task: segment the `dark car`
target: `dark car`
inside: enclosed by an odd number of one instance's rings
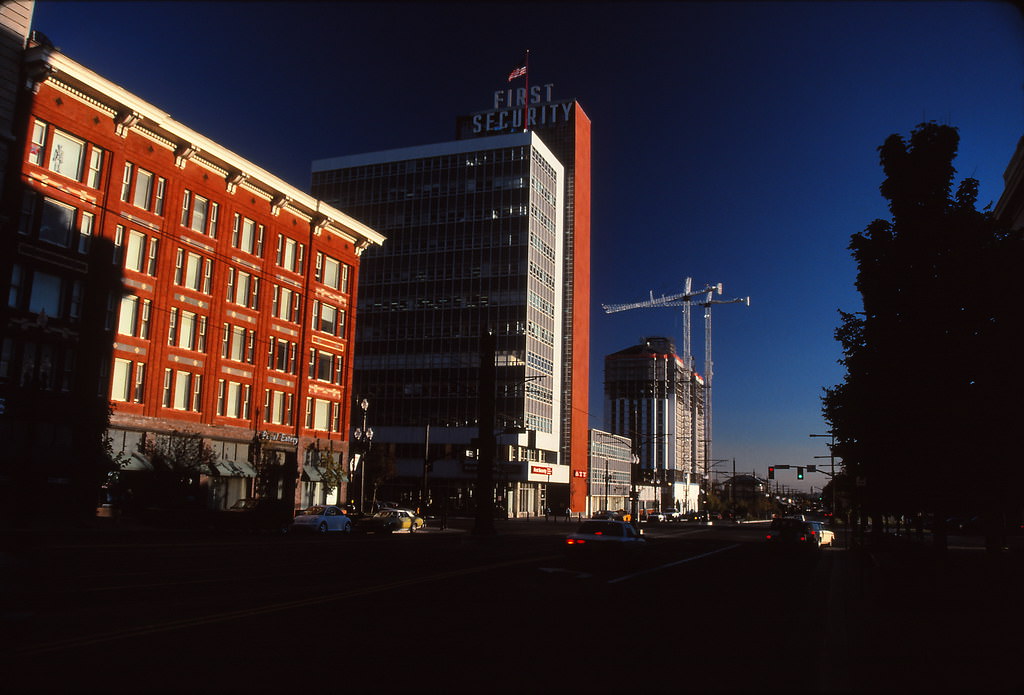
[[[633,525],[624,521],[591,519],[582,522],[577,529],[566,537],[564,547],[568,560],[606,560],[617,561],[634,559],[646,549],[647,541]]]
[[[283,533],[287,532],[294,516],[294,507],[291,501],[261,498],[257,499],[242,498],[235,502],[228,510],[219,513],[218,527],[230,530],[252,532],[274,532]]]
[[[797,518],[779,518],[773,519],[766,535],[767,541],[778,546],[796,548],[809,548],[818,549],[825,545],[831,545],[833,536],[831,530],[826,534],[820,522],[806,521],[802,516]]]

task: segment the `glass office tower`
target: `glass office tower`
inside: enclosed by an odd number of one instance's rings
[[[456,509],[471,509],[476,469],[473,440],[477,435],[480,337],[488,329],[496,334],[498,448],[498,502],[512,515],[539,514],[548,500],[549,486],[568,483],[568,468],[559,458],[561,420],[563,269],[564,168],[536,134],[520,133],[320,160],[313,163],[313,192],[365,223],[378,225],[388,242],[363,254],[360,272],[353,391],[357,400],[367,399],[367,426],[374,430],[373,446],[396,475],[382,484],[380,496]]]

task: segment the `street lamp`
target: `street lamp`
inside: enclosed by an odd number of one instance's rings
[[[367,412],[369,405],[367,399],[363,398],[359,405],[363,412],[362,421],[362,427],[356,429],[353,433],[353,438],[360,443],[362,464],[362,470],[360,473],[360,491],[359,510],[361,514],[365,512],[364,508],[366,465],[374,434],[372,429],[367,427]]]

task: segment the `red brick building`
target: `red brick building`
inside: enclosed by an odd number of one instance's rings
[[[385,241],[381,235],[178,122],[164,112],[47,46],[30,42],[26,51],[16,138],[4,193],[0,282],[7,289],[0,349],[0,435],[13,445],[0,476],[43,498],[55,495],[61,486],[80,486],[94,454],[87,425],[110,406],[109,446],[133,468],[153,467],[141,449],[175,432],[201,436],[215,457],[199,472],[211,506],[222,507],[256,492],[261,477],[263,493],[300,505],[324,499],[324,477],[345,472],[351,411],[351,353],[360,254],[367,246]]]

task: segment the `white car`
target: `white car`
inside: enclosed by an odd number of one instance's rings
[[[835,533],[824,526],[824,524],[820,522],[814,522],[817,526],[820,537],[820,546],[828,546],[830,547],[834,545]]]
[[[299,513],[294,519],[290,527],[290,531],[306,531],[324,534],[331,532],[350,533],[352,529],[352,521],[339,506],[314,505]]]

